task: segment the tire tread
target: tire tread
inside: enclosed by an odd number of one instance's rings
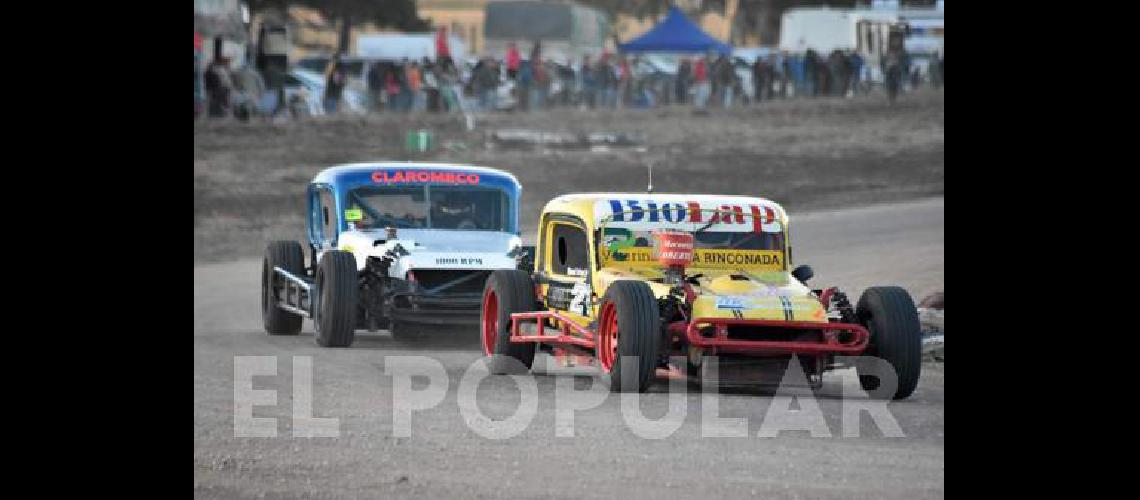
[[[268,243],[263,264],[263,273],[272,273],[272,267],[279,267],[295,275],[300,276],[304,274],[304,254],[300,244],[295,241],[283,240],[278,240]],[[295,335],[299,333],[302,327],[303,317],[279,308],[274,305],[267,306],[263,305],[263,321],[266,332],[271,335]],[[265,276],[263,276],[263,288],[267,285]],[[269,293],[268,290],[263,289],[263,293]]]

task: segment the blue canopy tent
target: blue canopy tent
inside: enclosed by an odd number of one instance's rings
[[[714,51],[724,54],[730,54],[732,50],[731,46],[714,38],[703,31],[684,15],[678,7],[672,5],[666,18],[642,35],[628,42],[619,44],[618,49],[623,52],[703,52]]]

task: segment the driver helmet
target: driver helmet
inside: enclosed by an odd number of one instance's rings
[[[474,204],[459,193],[449,193],[436,203],[436,207],[437,214],[448,217],[459,217],[470,216],[474,210]]]

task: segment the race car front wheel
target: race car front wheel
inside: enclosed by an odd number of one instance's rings
[[[856,367],[861,386],[874,398],[901,400],[911,395],[916,388],[921,370],[921,328],[916,307],[907,291],[897,286],[869,287],[862,295],[856,308],[856,317],[871,333],[870,343],[863,355],[881,358],[886,364],[865,360],[857,363]],[[893,370],[897,383],[892,393],[891,387],[883,386],[882,381],[891,375],[883,370]]]
[[[343,251],[328,251],[323,255],[317,268],[315,286],[314,323],[316,330],[316,342],[323,347],[348,347],[353,343],[356,321],[358,294],[358,274],[354,257],[351,253]]]
[[[631,280],[619,280],[610,285],[602,302],[596,339],[596,356],[612,392],[644,392],[652,383],[656,372],[658,343],[661,331],[658,304],[653,292],[645,282]]]
[[[280,309],[277,305],[284,287],[283,280],[273,271],[274,267],[278,267],[296,276],[302,276],[304,272],[304,257],[302,247],[295,241],[273,241],[267,246],[263,262],[261,300],[264,328],[269,335],[297,335],[301,330],[303,318],[296,314]]]
[[[485,354],[491,357],[489,367],[492,374],[506,374],[518,371],[519,365],[529,370],[532,365],[536,348],[535,343],[513,343],[509,342],[510,328],[510,316],[514,313],[532,311],[535,303],[533,280],[527,272],[518,270],[495,270],[488,278],[485,285],[480,322],[481,343]]]

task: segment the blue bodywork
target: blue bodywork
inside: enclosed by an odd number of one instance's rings
[[[512,174],[491,168],[461,165],[405,162],[384,162],[380,163],[360,163],[331,167],[318,173],[308,187],[307,198],[309,216],[307,220],[307,233],[311,245],[317,249],[325,245],[335,245],[337,236],[348,228],[343,216],[348,192],[362,185],[386,185],[378,182],[373,178],[394,179],[412,174],[413,180],[401,180],[396,186],[419,186],[428,185],[451,186],[474,185],[499,189],[507,195],[509,201],[507,231],[519,236],[518,223],[518,207],[521,185]],[[335,218],[336,233],[323,238],[320,229],[323,215],[320,200],[322,193],[332,196],[335,210],[329,214],[330,219]],[[421,172],[427,172],[437,178],[460,176],[461,182],[420,181]],[[472,176],[478,176],[475,183]]]

